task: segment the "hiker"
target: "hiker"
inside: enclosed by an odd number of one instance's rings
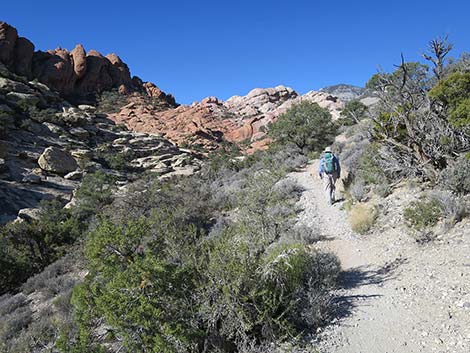
[[[340,176],[341,170],[339,160],[332,152],[331,147],[326,147],[322,156],[320,160],[318,173],[321,179],[323,179],[325,192],[326,194],[328,204],[333,204],[335,201],[335,185],[336,181]]]

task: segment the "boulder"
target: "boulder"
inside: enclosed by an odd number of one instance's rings
[[[73,171],[77,169],[78,166],[76,160],[67,152],[60,149],[56,147],[51,146],[51,147],[46,148],[39,158],[38,163],[41,168],[46,171],[55,173],[60,174],[66,174]]]
[[[74,71],[75,75],[77,79],[81,79],[86,73],[87,66],[86,65],[86,53],[84,47],[80,44],[79,44],[71,51],[70,55],[72,56]]]
[[[28,221],[37,220],[39,219],[41,214],[39,209],[37,208],[23,208],[25,209],[20,209],[18,212],[18,218],[22,220]]]

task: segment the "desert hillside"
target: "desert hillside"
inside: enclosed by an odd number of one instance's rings
[[[79,44],[73,49],[38,50],[11,25],[0,21],[0,353],[162,352],[189,353],[327,353],[440,352],[467,353],[470,349],[470,66],[467,54],[450,60],[452,46],[446,37],[431,41],[420,63],[403,61],[390,72],[380,71],[369,78],[366,87],[339,84],[303,94],[283,85],[253,90],[224,100],[211,96],[190,105],[177,104],[177,98],[131,74],[128,66],[115,54],[102,55]],[[330,148],[339,162],[326,166]],[[332,195],[328,179],[336,182]]]

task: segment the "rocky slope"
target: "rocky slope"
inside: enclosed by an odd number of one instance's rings
[[[122,108],[120,112],[108,116],[117,123],[124,123],[129,129],[142,132],[161,134],[178,144],[197,145],[207,149],[215,149],[224,139],[235,143],[248,142],[249,146],[248,150],[263,148],[266,144],[266,126],[293,105],[302,101],[308,101],[315,102],[330,111],[334,118],[339,117],[340,111],[344,108],[344,103],[330,94],[312,91],[304,95],[300,95],[290,87],[278,86],[274,88],[258,89],[251,90],[246,96],[235,96],[223,101],[215,97],[210,97],[190,105],[183,105],[173,109],[161,110],[135,102],[129,104]]]
[[[29,81],[12,73],[0,63],[0,200],[0,222],[3,223],[16,218],[18,213],[22,218],[27,218],[34,214],[33,208],[42,200],[57,198],[65,204],[71,200],[73,190],[78,187],[83,176],[87,173],[102,170],[115,176],[120,186],[133,180],[144,170],[167,176],[175,174],[190,174],[198,169],[198,162],[190,151],[179,149],[166,139],[160,136],[134,132],[118,126],[105,115],[96,113],[94,106],[82,105],[76,107],[69,104],[45,85],[36,81]]]

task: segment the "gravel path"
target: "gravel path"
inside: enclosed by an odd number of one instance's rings
[[[319,162],[315,160],[312,168],[289,175],[306,189],[299,204],[305,209],[298,221],[308,226],[319,225],[326,240],[319,242],[317,247],[336,253],[342,264],[341,289],[337,290],[338,317],[327,327],[319,333],[319,350],[323,353],[390,353],[439,352],[470,353],[470,247],[468,223],[456,225],[447,239],[428,246],[419,246],[408,233],[399,215],[401,202],[408,200],[410,192],[394,193],[393,198],[384,199],[380,214],[386,215],[379,219],[375,230],[368,235],[360,236],[351,232],[346,212],[341,209],[341,201],[332,206],[327,205],[323,192],[321,179],[308,173]]]

